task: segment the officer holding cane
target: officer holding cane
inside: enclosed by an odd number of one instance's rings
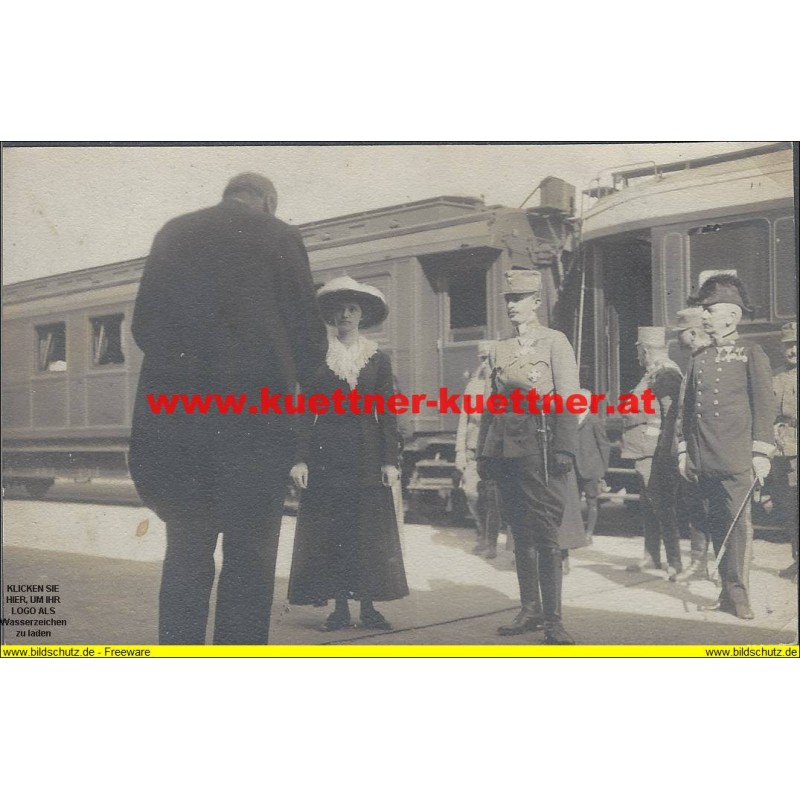
[[[751,312],[744,286],[734,275],[720,274],[710,278],[701,286],[697,299],[703,310],[703,325],[713,343],[692,355],[686,379],[679,450],[679,467],[683,478],[697,483],[697,491],[708,507],[707,528],[719,561],[719,571],[722,587],[718,601],[702,610],[720,610],[744,619],[754,618],[749,599],[749,564],[753,537],[749,498],[756,484],[764,481],[770,470],[770,458],[774,451],[772,426],[775,418],[775,405],[769,361],[760,346],[740,339],[737,328],[744,312]]]

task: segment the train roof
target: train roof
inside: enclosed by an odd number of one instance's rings
[[[488,206],[479,198],[452,196],[438,196],[417,201],[354,213],[302,224],[298,226],[313,260],[313,252],[379,239],[388,239],[413,233],[425,236],[425,232],[486,218],[500,212],[521,214],[525,212],[500,206]],[[5,306],[53,297],[61,297],[98,288],[120,287],[140,280],[146,256],[140,258],[9,284],[3,287],[3,302]]]
[[[140,258],[48,276],[10,284],[3,286],[3,306],[56,296],[60,297],[97,288],[104,288],[136,283],[140,280],[146,257]]]
[[[597,187],[584,193],[598,198],[595,204],[582,214],[582,239],[586,241],[606,236],[695,218],[699,215],[725,214],[792,205],[794,186],[793,153],[789,143],[775,143],[770,145],[688,161],[674,162],[662,165],[637,166],[631,169],[611,171],[614,187]]]
[[[469,218],[482,217],[499,207],[487,207],[483,201],[477,198],[452,196],[438,196],[432,198],[353,213],[299,225],[306,247],[310,252],[341,245],[346,242],[351,244],[378,238],[384,238],[407,234],[412,231],[423,231],[459,224]]]

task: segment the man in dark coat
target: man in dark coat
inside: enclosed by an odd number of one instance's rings
[[[156,236],[143,273],[131,330],[144,356],[133,420],[129,464],[140,498],[166,522],[167,544],[160,595],[159,641],[164,644],[204,644],[210,596],[215,571],[213,556],[219,532],[223,532],[223,565],[218,583],[214,644],[267,644],[280,522],[293,450],[291,417],[261,412],[262,386],[272,394],[290,393],[322,362],[327,344],[325,329],[317,309],[307,255],[299,231],[274,217],[278,197],[271,182],[259,174],[245,173],[230,180],[220,204],[173,219]],[[213,402],[207,413],[188,413],[179,401],[174,413],[154,413],[147,395],[212,395],[248,396],[241,413],[223,412]]]
[[[703,310],[703,324],[713,343],[692,356],[686,378],[679,449],[680,471],[685,479],[697,482],[697,490],[707,508],[707,528],[718,557],[727,534],[728,540],[718,567],[722,588],[718,602],[707,608],[733,614],[744,619],[753,619],[749,596],[749,566],[753,537],[749,497],[755,481],[763,483],[770,470],[770,457],[774,454],[773,429],[775,406],[769,361],[761,346],[739,339],[737,328],[743,313],[750,311],[744,286],[735,276],[721,274],[710,277],[702,286],[697,299]]]

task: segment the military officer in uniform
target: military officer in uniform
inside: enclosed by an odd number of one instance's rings
[[[775,426],[776,456],[773,463],[773,473],[771,477],[772,491],[776,509],[781,515],[781,521],[791,537],[793,564],[780,572],[780,576],[791,578],[796,582],[798,575],[798,515],[797,480],[797,323],[791,322],[782,326],[781,335],[787,367],[773,377],[773,388],[778,406]]]
[[[698,491],[708,509],[707,528],[718,556],[730,528],[726,549],[718,566],[722,587],[718,601],[704,610],[721,610],[744,619],[754,618],[749,596],[749,565],[752,543],[752,530],[749,495],[755,479],[763,483],[770,470],[775,406],[769,361],[760,346],[739,339],[737,328],[743,313],[750,311],[744,286],[735,276],[723,274],[711,277],[702,285],[697,298],[703,309],[703,324],[713,344],[693,355],[688,370],[682,417],[682,438],[679,444],[680,471],[685,479],[697,482]]]
[[[669,578],[675,582],[687,582],[697,578],[708,578],[707,557],[710,541],[706,532],[706,511],[703,499],[698,493],[696,483],[692,482],[682,481],[679,488],[678,507],[679,526],[682,530],[687,528],[690,541],[690,564],[679,574]],[[688,350],[692,357],[711,344],[711,339],[703,326],[703,309],[699,306],[690,306],[677,312],[676,323],[672,330],[676,333],[681,349]],[[678,408],[682,409],[686,385],[683,381]],[[682,419],[679,411],[677,423],[677,434],[679,435]]]
[[[494,482],[480,479],[477,472],[477,457],[476,450],[479,438],[481,414],[462,412],[459,418],[456,436],[456,467],[461,474],[460,484],[478,532],[478,542],[473,551],[476,554],[482,554],[488,559],[496,558],[500,519],[496,486]],[[475,397],[485,393],[489,371],[488,360],[493,343],[486,341],[480,341],[477,347],[479,364],[466,385],[464,394]]]
[[[641,480],[644,536],[644,560],[628,567],[629,572],[648,568],[661,569],[661,544],[663,540],[668,565],[667,576],[673,578],[682,572],[677,513],[677,499],[679,479],[677,458],[675,452],[675,429],[681,385],[683,377],[679,367],[668,358],[665,327],[639,327],[637,347],[639,362],[646,372],[633,391],[640,398],[648,388],[655,395],[656,413],[640,413],[625,416],[622,457],[634,459],[635,468]]]
[[[516,413],[509,401],[507,413],[487,413],[483,415],[478,447],[480,476],[498,481],[504,513],[515,541],[516,568],[520,592],[521,610],[510,624],[499,629],[500,635],[514,635],[544,629],[546,644],[574,644],[562,624],[561,612],[562,562],[558,535],[565,504],[551,483],[572,470],[577,437],[577,416],[569,413],[554,414],[528,413]],[[564,335],[539,324],[537,313],[540,303],[541,276],[537,271],[512,269],[505,273],[504,293],[508,315],[516,329],[516,337],[496,342],[490,360],[492,393],[510,398],[521,395],[530,397],[533,389],[541,397],[555,393],[565,399],[581,390],[573,349]]]

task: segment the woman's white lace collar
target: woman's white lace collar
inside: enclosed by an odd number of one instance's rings
[[[347,382],[352,390],[356,387],[359,374],[370,359],[378,350],[377,344],[373,341],[359,335],[358,341],[350,346],[346,346],[335,337],[330,337],[326,360],[327,365],[336,376]]]

